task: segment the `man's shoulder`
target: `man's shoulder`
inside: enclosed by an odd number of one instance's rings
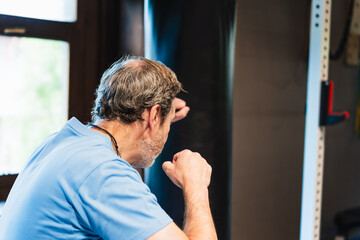
[[[94,165],[86,178],[98,179],[101,181],[106,181],[110,179],[113,181],[130,182],[143,184],[142,178],[138,172],[131,165],[121,158],[116,159],[108,160],[100,162],[95,166]]]

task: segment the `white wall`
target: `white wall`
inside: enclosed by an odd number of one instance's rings
[[[232,224],[231,231],[233,240],[282,240],[297,239],[299,234],[301,193],[303,146],[304,135],[306,86],[307,76],[308,26],[309,4],[302,0],[282,0],[264,1],[238,0],[237,34],[235,60],[234,98],[233,149],[232,206]]]

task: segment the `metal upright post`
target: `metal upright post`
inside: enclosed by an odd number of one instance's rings
[[[303,176],[302,202],[301,213],[300,240],[307,240],[312,239],[316,240],[320,239],[320,234],[322,191],[324,156],[324,149],[325,127],[320,125],[321,95],[321,88],[322,82],[328,82],[329,47],[331,6],[331,0],[312,0],[311,15],[309,61],[308,74],[307,103],[305,133],[304,155]]]

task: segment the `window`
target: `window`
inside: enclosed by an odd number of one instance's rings
[[[94,98],[94,91],[98,83],[100,74],[104,69],[99,70],[99,65],[104,64],[103,58],[104,54],[111,51],[100,51],[100,43],[107,47],[106,43],[102,38],[106,34],[99,34],[100,23],[105,24],[109,14],[101,12],[105,9],[114,9],[107,6],[108,1],[88,0],[84,1],[68,0],[36,0],[32,1],[24,0],[0,0],[0,98],[0,201],[5,200],[18,173],[35,147],[49,135],[60,129],[70,116],[74,116],[83,122],[90,121],[90,112]]]
[[[26,160],[37,146],[50,134],[58,130],[66,122],[68,113],[68,104],[69,44],[63,41],[38,39],[34,38],[25,38],[0,36],[0,84],[1,88],[0,101],[0,167],[1,165],[0,174],[16,174],[21,170]]]
[[[41,19],[68,22],[75,22],[77,17],[76,11],[77,9],[77,0],[22,0],[0,0],[0,14],[4,14],[9,15],[25,17]]]

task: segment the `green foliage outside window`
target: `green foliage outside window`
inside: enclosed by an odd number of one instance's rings
[[[34,150],[46,137],[60,129],[67,119],[68,91],[68,67],[69,49],[67,43],[60,41],[29,38],[0,37],[0,82],[1,86],[0,103],[0,174],[15,173],[21,169],[28,158]]]

